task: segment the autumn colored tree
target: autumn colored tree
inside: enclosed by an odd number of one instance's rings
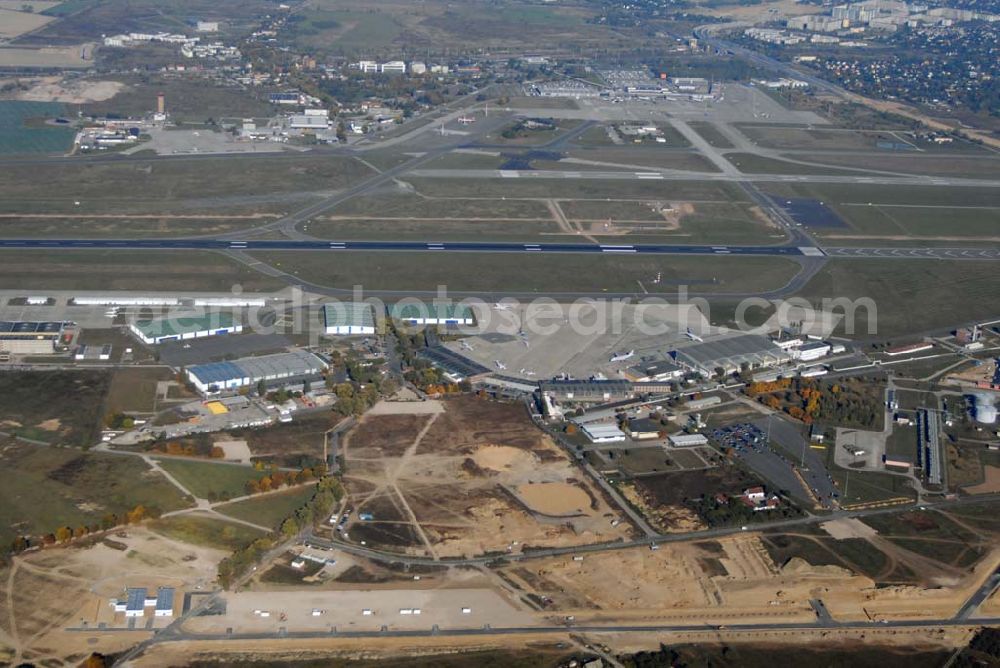
[[[258,480],[248,480],[245,484],[245,491],[247,495],[252,495],[257,494],[261,491],[260,484]]]
[[[62,526],[57,528],[55,532],[55,541],[62,543],[66,542],[72,538],[73,533],[71,528],[66,526]]]

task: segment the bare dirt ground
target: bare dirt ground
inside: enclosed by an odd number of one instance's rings
[[[378,402],[368,411],[367,415],[371,416],[386,415],[430,415],[444,412],[443,404],[439,401],[434,400],[418,401],[387,401],[383,400]]]
[[[962,490],[970,494],[988,494],[1000,492],[1000,467],[986,465],[983,469],[984,478],[983,482],[973,486],[966,486]]]
[[[111,536],[118,550],[99,542],[88,547],[55,548],[15,557],[11,566],[0,571],[0,646],[10,647],[11,664],[29,660],[36,664],[74,664],[92,651],[109,653],[121,650],[145,638],[148,633],[140,623],[136,632],[101,632],[96,630],[99,623],[124,627],[123,613],[114,613],[108,598],[120,596],[125,586],[144,586],[153,591],[160,585],[188,588],[207,587],[214,578],[216,563],[226,554],[216,550],[179,543],[141,528],[129,528],[125,536]],[[65,631],[65,627],[85,625],[95,628],[95,633]]]
[[[613,553],[589,554],[579,561],[566,556],[508,566],[503,570],[506,578],[540,601],[551,614],[574,615],[579,621],[700,619],[707,623],[725,624],[740,620],[806,621],[815,619],[808,600],[821,597],[837,621],[866,621],[866,611],[877,618],[904,619],[928,619],[950,617],[991,571],[1000,558],[1000,548],[978,565],[973,572],[949,585],[927,588],[911,586],[879,587],[870,579],[838,566],[814,566],[797,556],[781,567],[773,562],[756,534],[742,534],[711,541],[664,545],[655,551],[640,548]]]
[[[432,556],[476,555],[491,551],[519,551],[524,545],[549,546],[616,540],[630,533],[625,523],[612,527],[616,514],[586,477],[544,433],[534,427],[520,404],[500,404],[466,396],[443,401],[444,412],[430,415],[369,415],[344,439],[345,481],[351,504],[360,513],[372,513],[372,521],[355,520],[347,527],[350,539]]]
[[[51,101],[78,104],[103,101],[112,98],[126,87],[123,83],[114,81],[72,80],[64,80],[59,77],[46,77],[35,80],[27,90],[20,91],[15,95],[15,99],[27,101]]]

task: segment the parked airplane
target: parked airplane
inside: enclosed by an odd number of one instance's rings
[[[628,360],[634,356],[634,350],[631,350],[626,353],[616,353],[610,358],[610,362],[618,362]]]
[[[499,302],[493,304],[493,309],[500,311],[509,311],[511,308],[511,304]]]
[[[690,328],[687,328],[685,335],[688,338],[694,341],[700,342],[704,342],[704,339],[700,336],[692,332]]]
[[[471,345],[464,341],[460,341],[460,346],[464,349],[469,351],[473,351],[474,349]]]
[[[501,370],[505,370],[507,368],[506,365],[499,360],[495,360],[494,362],[497,368]]]

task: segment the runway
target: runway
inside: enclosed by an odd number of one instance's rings
[[[127,250],[189,250],[236,251],[382,251],[432,252],[539,253],[642,254],[665,255],[717,255],[823,257],[823,252],[814,247],[780,246],[733,246],[642,244],[542,243],[414,241],[330,241],[307,239],[252,240],[246,241],[223,239],[184,238],[180,239],[10,239],[0,240],[0,249]]]

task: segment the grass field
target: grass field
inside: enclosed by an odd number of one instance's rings
[[[78,109],[89,115],[120,117],[137,117],[155,110],[157,93],[163,92],[172,120],[183,123],[189,122],[202,123],[209,119],[266,117],[274,113],[269,102],[244,89],[233,86],[222,85],[219,81],[187,77],[148,76],[126,76],[113,79],[127,85],[124,89],[108,100],[77,105],[71,105],[71,109]]]
[[[75,526],[97,522],[106,512],[120,513],[131,509],[139,504],[165,512],[182,508],[189,505],[176,488],[158,474],[153,472],[137,457],[80,452],[76,450],[34,446],[6,441],[0,445],[0,485],[4,491],[0,511],[0,550],[5,549],[16,534],[36,534],[54,531],[59,526]]]
[[[856,260],[832,260],[797,294],[817,304],[824,298],[873,299],[877,307],[873,338],[885,339],[896,336],[952,327],[957,324],[995,317],[1000,310],[994,297],[1000,290],[1000,277],[993,262],[972,262],[928,260],[896,260],[860,259]],[[858,308],[854,331],[860,336],[867,336],[869,317],[864,308]],[[918,304],[932,304],[934,308],[914,308]]]
[[[976,237],[1000,240],[1000,207],[916,207],[908,205],[878,204],[840,204],[833,207],[841,217],[849,222],[855,233],[865,236],[889,238],[912,238],[951,240],[966,237]],[[852,233],[836,228],[829,229],[817,228],[816,232],[821,236],[835,239]]]
[[[910,174],[995,179],[1000,173],[1000,158],[994,155],[966,156],[943,155],[922,153],[917,155],[892,153],[892,155],[848,155],[796,156],[802,159],[825,164],[835,167],[854,167]]]
[[[732,143],[715,125],[706,121],[690,121],[688,125],[693,129],[712,146],[717,148],[728,149],[735,148]]]
[[[200,207],[216,204],[246,207],[248,196],[291,194],[300,200],[302,192],[332,190],[345,187],[371,174],[371,170],[355,159],[329,156],[291,156],[237,157],[236,156],[153,161],[137,159],[118,162],[42,163],[0,165],[0,180],[4,185],[4,212],[29,213],[49,213],[51,206],[80,201],[82,213],[92,212],[87,208],[95,201],[101,204],[99,212],[183,212],[185,201]]]
[[[72,147],[75,131],[69,127],[39,126],[36,122],[27,127],[24,123],[30,119],[54,118],[66,113],[63,105],[58,103],[0,100],[0,154],[57,153],[64,153]]]
[[[174,378],[173,372],[167,368],[126,368],[118,368],[113,372],[106,400],[106,413],[129,412],[150,413],[155,410],[156,383]]]
[[[727,153],[725,157],[742,172],[748,174],[793,174],[816,175],[835,175],[856,174],[858,173],[844,169],[801,164],[749,153],[734,153]]]
[[[148,527],[155,532],[176,540],[194,545],[219,549],[227,551],[236,551],[264,534],[246,525],[228,522],[224,520],[190,515],[183,515],[155,520]]]
[[[284,492],[269,494],[261,497],[224,505],[215,508],[220,512],[226,515],[261,525],[277,528],[280,523],[311,499],[314,492],[314,485],[309,485]]]
[[[228,291],[238,283],[246,291],[267,291],[286,287],[284,283],[250,270],[219,255],[208,252],[178,252],[130,251],[126,254],[107,251],[60,251],[0,250],[0,283],[9,289],[55,290],[64,289],[93,290],[162,290],[168,285],[174,291]]]
[[[613,147],[597,149],[579,149],[568,152],[568,157],[591,161],[621,165],[711,173],[719,171],[711,161],[697,153],[659,148],[657,145],[649,147]],[[580,166],[569,162],[562,162],[559,169],[572,170]]]
[[[177,459],[164,459],[159,461],[163,469],[173,476],[187,489],[198,498],[208,498],[210,494],[220,497],[227,495],[232,497],[245,495],[245,483],[262,477],[266,474],[251,467],[194,460],[188,461]]]
[[[338,254],[336,262],[331,262],[329,253],[295,252],[254,253],[258,258],[304,280],[322,285],[343,288],[361,285],[366,289],[395,291],[434,290],[441,284],[454,291],[537,293],[563,292],[567,293],[640,292],[638,280],[650,291],[674,292],[678,284],[689,284],[692,292],[738,292],[776,289],[788,283],[798,270],[798,265],[790,260],[774,258],[729,257],[725,258],[680,256],[649,257],[594,255],[540,255],[476,253],[436,254],[436,262],[429,262],[426,253],[395,252],[376,254],[357,252]],[[658,285],[651,283],[659,272],[663,281]]]
[[[28,372],[6,371],[0,375],[0,431],[54,444],[73,446],[89,446],[97,441],[103,415],[103,406],[112,375],[103,371],[59,371]]]
[[[693,201],[746,201],[747,197],[736,185],[723,182],[695,181],[614,180],[528,179],[453,179],[405,178],[420,194],[431,197],[451,197],[466,198],[489,197],[584,199],[604,198],[619,199],[648,199]]]

